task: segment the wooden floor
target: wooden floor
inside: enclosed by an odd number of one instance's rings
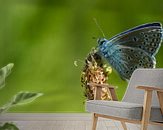
[[[23,114],[17,113],[9,113],[0,116],[0,123],[8,122],[12,122],[16,124],[20,129],[21,130],[91,130],[91,118],[92,120],[91,114],[77,114],[79,113],[73,114],[49,114],[39,114],[35,113],[33,114],[31,113],[27,114],[21,113]],[[97,130],[123,130],[121,125],[119,122],[111,120],[100,118],[97,126]],[[136,125],[128,127],[129,130],[140,130],[139,126],[134,126]]]

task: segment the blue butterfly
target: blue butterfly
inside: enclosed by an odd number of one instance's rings
[[[97,50],[100,55],[109,62],[109,63],[119,74],[122,79],[126,79],[129,80],[134,70],[138,68],[154,68],[156,64],[155,56],[160,48],[163,37],[163,31],[162,27],[160,23],[149,23],[147,24],[141,25],[134,28],[130,29],[115,36],[108,40],[104,38],[102,38],[98,39],[98,43]]]

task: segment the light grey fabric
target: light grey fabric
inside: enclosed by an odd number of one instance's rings
[[[146,86],[157,87],[163,88],[163,70],[162,68],[156,69],[139,69],[135,70],[131,77],[131,78],[128,85],[127,90],[122,101],[127,102],[143,104],[144,98],[144,91],[139,89],[136,89],[137,86],[144,86],[142,85]],[[159,106],[158,99],[156,93],[156,91],[153,95],[152,102],[152,106]]]
[[[89,100],[91,101],[87,101],[86,108],[87,111],[96,113],[101,114],[117,117],[119,117],[129,119],[140,120],[141,116],[142,109],[142,105],[138,104],[128,103],[124,102],[112,101],[94,100]]]
[[[142,116],[142,112],[143,108],[142,104],[130,103],[126,102],[112,101],[95,100],[89,100],[91,101],[87,101],[86,106],[86,110],[89,112],[91,112],[106,115],[128,119],[135,120],[141,120]],[[153,107],[151,113],[151,119],[149,120],[159,122],[163,122],[163,116],[161,114],[160,108],[156,107]]]

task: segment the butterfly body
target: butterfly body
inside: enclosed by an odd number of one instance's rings
[[[130,79],[131,76],[134,70],[138,68],[154,68],[156,63],[155,56],[160,48],[163,37],[163,31],[160,23],[149,23],[151,24],[147,24],[139,26],[121,33],[108,40],[104,38],[100,38],[98,41],[98,50],[101,56],[108,61],[113,68],[118,72],[123,79]]]

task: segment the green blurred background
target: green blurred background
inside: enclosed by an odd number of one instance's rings
[[[78,63],[78,67],[75,67],[73,63],[76,59],[84,60],[90,49],[98,44],[92,37],[101,37],[102,35],[93,20],[95,17],[103,30],[107,39],[118,33],[125,30],[140,24],[156,21],[159,21],[163,23],[163,0],[134,0],[136,1],[128,0],[123,1],[111,0],[0,0],[0,68],[11,62],[15,64],[12,74],[8,77],[5,88],[0,91],[0,105],[4,104],[15,94],[20,91],[25,90],[44,93],[44,95],[32,103],[27,105],[18,107],[11,110],[13,112],[84,112],[84,100],[83,91],[80,85],[80,75],[83,63]],[[121,80],[117,74],[114,71],[109,79],[112,85],[118,86],[117,92],[119,99],[121,99],[125,91],[127,83]],[[163,62],[162,58],[163,52],[163,47],[161,47],[159,52],[156,57],[157,59],[157,67],[163,67]]]

